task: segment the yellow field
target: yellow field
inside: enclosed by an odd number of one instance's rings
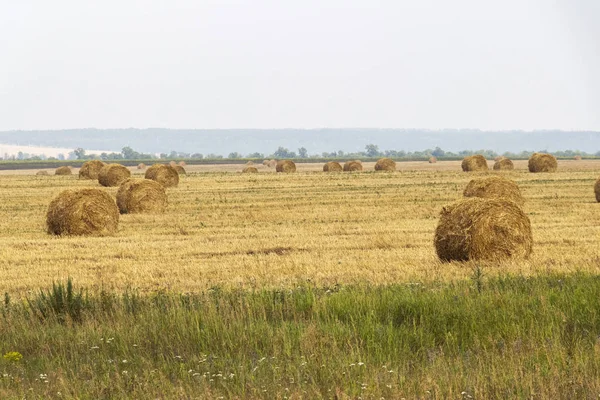
[[[309,281],[321,286],[362,282],[383,283],[464,279],[472,275],[471,264],[442,264],[437,260],[432,242],[439,211],[443,205],[460,198],[465,185],[475,175],[460,172],[460,162],[440,162],[436,164],[399,162],[397,173],[373,173],[371,164],[364,164],[367,172],[328,174],[318,172],[323,164],[300,164],[296,174],[277,174],[261,165],[259,174],[239,175],[240,165],[186,167],[188,175],[182,177],[178,188],[168,190],[170,206],[164,215],[121,215],[118,236],[103,238],[76,237],[56,238],[45,233],[45,215],[50,199],[66,188],[99,187],[97,182],[78,180],[76,172],[73,176],[32,176],[36,171],[17,171],[0,175],[0,292],[22,295],[70,276],[80,286],[121,290],[128,287],[148,291],[164,289],[180,292],[198,291],[217,285],[248,288],[265,286],[286,287]],[[584,271],[600,273],[600,204],[594,200],[593,186],[600,173],[600,162],[586,161],[559,162],[559,172],[554,174],[530,174],[525,169],[525,162],[516,162],[517,171],[502,174],[517,181],[526,199],[525,210],[532,223],[534,239],[534,255],[530,261],[484,266],[487,276],[510,271],[527,275],[555,271]],[[142,178],[141,172],[134,169],[134,176]],[[114,196],[117,188],[106,188]]]

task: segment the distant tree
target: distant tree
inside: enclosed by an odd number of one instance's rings
[[[345,154],[344,151],[340,150],[337,153],[337,157],[344,157]]]
[[[159,157],[162,159],[164,159],[168,158],[168,154],[164,153],[160,153]]]
[[[441,147],[436,147],[431,153],[431,155],[437,157],[437,158],[446,156],[445,155],[445,151],[440,148]]]
[[[64,154],[60,153],[57,155],[57,158],[60,160],[65,160],[65,158]]]
[[[228,158],[233,159],[235,159],[242,158],[242,154],[241,154],[237,152],[231,152],[233,153],[229,153]]]
[[[371,144],[369,144],[365,146],[365,154],[369,157],[376,157],[380,155],[379,149],[377,145]]]
[[[281,146],[273,153],[275,157],[280,158],[288,158],[289,156],[289,151],[288,149]]]
[[[255,152],[253,153],[251,153],[246,157],[251,158],[265,158],[263,153]]]
[[[200,159],[204,158],[203,154],[199,153],[194,153],[189,157],[196,159]]]
[[[17,154],[17,159],[22,160],[24,159],[24,153],[21,151],[20,150]]]
[[[169,154],[169,158],[178,158],[178,153],[175,151],[171,151]]]
[[[308,156],[308,152],[306,148],[302,147],[298,149],[298,154],[300,158],[307,158]]]
[[[138,152],[134,151],[131,147],[127,146],[122,148],[121,153],[122,154],[124,159],[128,159],[131,160],[140,158]]]
[[[86,150],[80,147],[78,148],[76,148],[73,152],[76,158],[80,160],[85,159],[86,157]]]

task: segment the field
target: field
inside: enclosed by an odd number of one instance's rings
[[[600,204],[594,200],[593,185],[600,174],[600,161],[560,161],[558,174],[529,174],[524,161],[518,161],[514,171],[501,174],[517,181],[526,200],[524,208],[532,223],[535,253],[528,261],[489,263],[439,263],[433,248],[433,234],[441,207],[461,197],[464,186],[477,174],[460,172],[460,162],[400,162],[396,173],[374,173],[369,163],[362,173],[322,174],[320,164],[298,164],[298,174],[277,174],[262,165],[259,174],[239,174],[240,165],[189,166],[178,187],[168,190],[169,206],[165,215],[122,215],[117,236],[100,238],[54,238],[45,233],[45,215],[50,199],[66,188],[98,187],[97,183],[72,176],[34,176],[32,171],[9,171],[0,176],[0,293],[7,293],[0,352],[20,351],[26,361],[0,361],[0,371],[19,379],[0,380],[0,398],[20,397],[119,398],[147,393],[153,398],[375,398],[560,397],[590,398],[600,396],[600,341],[599,283],[595,276],[600,272]],[[68,310],[69,323],[54,315],[50,322],[34,317],[41,291],[69,278],[90,297],[80,305],[88,317],[79,323]],[[135,359],[135,346],[145,344],[151,354],[126,370],[127,377],[113,362]],[[400,303],[413,310],[403,317],[413,325],[398,325],[396,313]],[[203,315],[208,332],[193,334],[198,312]],[[94,345],[111,366],[105,366],[87,353]],[[127,315],[132,298],[140,304],[134,324]],[[103,354],[109,334],[118,343]],[[258,375],[250,372],[264,362],[269,368]],[[195,373],[222,375],[200,381]],[[54,374],[46,386],[38,375]],[[105,298],[110,298],[108,309],[97,310]],[[230,375],[231,383],[213,383]],[[158,303],[173,316],[167,320]],[[322,364],[339,370],[323,372]],[[212,368],[202,369],[213,356]],[[303,363],[315,369],[305,373]]]

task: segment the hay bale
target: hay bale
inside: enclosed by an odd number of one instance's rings
[[[117,192],[116,198],[118,208],[121,214],[130,213],[160,213],[164,212],[168,204],[165,188],[159,183],[153,180],[145,179],[128,179],[121,184]]]
[[[128,168],[120,164],[112,163],[114,164],[108,164],[101,168],[98,174],[98,179],[99,183],[103,186],[110,187],[118,186],[130,177],[131,173]]]
[[[530,221],[527,216],[516,203],[508,200],[492,199],[484,199],[476,197],[460,200],[443,208],[435,234],[434,242],[437,255],[442,262],[455,261],[478,260],[498,260],[510,258],[527,258],[531,254],[533,242]]]
[[[517,184],[512,180],[499,176],[490,176],[488,177],[478,178],[471,180],[464,190],[463,195],[465,197],[476,197],[490,199],[502,199],[512,201],[522,206],[525,202]]]
[[[175,165],[177,166],[173,167],[177,172],[180,175],[185,175],[186,173],[185,169],[181,166],[179,165]]]
[[[582,159],[582,156],[580,155],[576,155],[575,157],[574,155],[574,160],[579,161],[583,160]]]
[[[82,165],[79,171],[79,179],[86,179],[97,180],[99,172],[106,164],[99,160],[91,160],[82,164]]]
[[[158,182],[166,187],[173,187],[178,185],[179,181],[179,175],[177,171],[172,167],[168,165],[160,164],[155,164],[147,169],[145,174],[145,178],[153,180]]]
[[[430,164],[433,163],[437,163],[437,158],[435,156],[431,156],[433,157],[430,157],[428,161]]]
[[[258,169],[256,167],[250,166],[246,166],[242,171],[242,173],[258,173]]]
[[[556,172],[558,166],[556,158],[553,155],[544,153],[535,153],[529,158],[528,165],[529,171],[533,173],[548,172]]]
[[[169,164],[171,167],[174,167],[178,164],[174,161],[170,161]]]
[[[277,172],[290,173],[296,172],[296,166],[294,162],[290,160],[282,160],[277,162],[276,166],[276,170]]]
[[[79,190],[65,190],[50,202],[46,217],[47,232],[56,235],[94,235],[98,236],[109,235],[116,233],[119,219],[119,210],[113,198],[107,193],[99,189],[81,189]]]
[[[374,166],[375,171],[395,171],[396,169],[396,162],[389,158],[381,158],[376,162],[375,167]]]
[[[180,161],[178,165],[182,167],[185,167],[187,165],[185,161]]]
[[[137,169],[142,170],[146,168],[146,165],[144,163],[140,163],[139,165],[138,163]]]
[[[269,160],[265,160],[267,159],[263,160],[262,164],[265,166],[268,166],[269,162]]]
[[[37,171],[36,174],[38,176],[45,176],[49,175],[48,171],[44,170],[39,170],[41,171]]]
[[[486,171],[490,168],[488,168],[487,160],[481,155],[475,155],[471,156],[468,156],[463,159],[461,166],[463,171],[467,172],[476,171]]]
[[[70,167],[68,166],[60,166],[62,167],[58,167],[55,171],[55,175],[71,175],[72,173],[72,171]]]
[[[600,177],[596,182],[594,188],[596,198],[597,202],[600,202]]]
[[[343,171],[343,168],[338,162],[332,161],[324,164],[323,169],[324,172],[339,172]]]
[[[271,168],[276,168],[278,161],[274,159],[273,159],[268,162],[268,167]]]
[[[495,170],[514,170],[514,166],[513,161],[506,157],[501,157],[494,163],[493,168]]]
[[[254,164],[255,163],[251,160],[250,160],[245,164],[248,166],[253,166]]]
[[[343,169],[343,171],[351,172],[354,171],[362,171],[363,169],[362,164],[359,160],[355,160],[353,161],[348,161],[344,164]]]

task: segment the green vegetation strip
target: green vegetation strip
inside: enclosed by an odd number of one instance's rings
[[[478,268],[469,282],[425,286],[421,284],[319,288],[305,286],[292,290],[227,291],[216,288],[201,294],[138,294],[134,291],[119,294],[101,293],[89,295],[67,283],[19,301],[5,297],[0,328],[0,398],[245,398],[589,398],[600,395],[600,277],[581,274],[529,278],[512,276],[487,280]]]

